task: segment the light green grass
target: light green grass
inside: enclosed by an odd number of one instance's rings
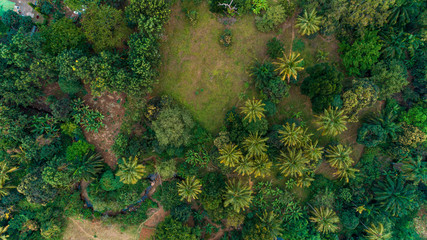
[[[250,15],[239,16],[233,26],[228,26],[233,32],[233,45],[227,49],[219,44],[219,37],[226,26],[219,22],[216,16],[208,11],[207,4],[203,4],[198,8],[199,20],[196,25],[192,26],[182,13],[179,4],[174,5],[170,22],[166,27],[166,39],[162,44],[163,64],[157,92],[170,95],[184,105],[203,126],[213,133],[217,132],[222,125],[226,111],[239,102],[239,94],[244,90],[244,83],[250,80],[247,70],[255,60],[265,58],[266,46],[267,41],[272,38],[274,34],[262,34],[256,30],[254,16]]]

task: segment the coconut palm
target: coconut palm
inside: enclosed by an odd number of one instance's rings
[[[18,170],[18,168],[16,167],[9,167],[6,161],[1,161],[0,164],[0,185],[4,185],[7,180],[10,180],[9,174],[13,172]]]
[[[230,205],[234,210],[234,211],[239,212],[244,209],[248,207],[249,207],[253,197],[252,194],[253,192],[249,186],[245,185],[239,180],[240,181],[230,181],[227,183],[226,190],[224,197],[225,200],[224,205],[226,207]]]
[[[316,223],[316,228],[319,232],[324,233],[333,233],[335,232],[340,228],[336,225],[339,223],[339,219],[335,212],[331,209],[323,207],[319,207],[321,208],[314,208],[312,212],[313,216],[309,218],[312,222]]]
[[[230,167],[234,167],[238,164],[240,160],[243,156],[241,151],[239,150],[237,145],[230,143],[232,144],[225,144],[224,147],[219,149],[220,156],[218,158],[220,161],[220,163],[225,165],[226,166]]]
[[[194,175],[192,178],[188,177],[182,182],[177,184],[178,186],[178,193],[181,197],[181,200],[185,200],[190,203],[193,199],[197,199],[197,195],[202,192],[201,191],[202,183],[201,185],[200,180],[196,179]]]
[[[311,142],[311,140],[307,145],[304,152],[305,156],[309,159],[308,160],[315,162],[313,163],[317,163],[322,157],[323,151],[323,147],[319,147],[317,146],[318,144],[317,139],[315,142]]]
[[[273,211],[268,212],[264,210],[263,214],[262,216],[258,216],[259,218],[259,223],[256,224],[256,228],[260,229],[260,232],[263,232],[263,239],[277,239],[280,235],[283,230],[281,226],[283,219],[282,219],[276,215]]]
[[[319,30],[319,26],[322,22],[322,17],[316,15],[317,13],[314,8],[313,10],[309,12],[305,9],[304,12],[302,16],[298,16],[297,19],[296,27],[299,28],[299,31],[301,35],[310,35],[315,33]]]
[[[392,236],[393,235],[389,232],[386,232],[382,223],[378,223],[378,225],[373,224],[365,230],[367,234],[366,238],[369,240],[387,240],[391,238]]]
[[[267,155],[263,155],[259,157],[257,157],[253,160],[252,165],[253,173],[254,177],[261,177],[263,178],[269,175],[270,174],[270,170],[272,166],[272,162],[270,161],[269,160]]]
[[[245,121],[246,119],[250,122],[262,119],[266,115],[264,114],[265,110],[264,108],[265,104],[261,102],[263,101],[262,100],[258,100],[252,99],[253,100],[248,100],[245,102],[245,106],[241,107],[242,113],[244,113],[246,115],[244,119]]]
[[[305,165],[309,163],[309,160],[306,158],[304,156],[300,150],[290,149],[289,151],[285,153],[282,150],[279,158],[280,162],[279,164],[278,164],[282,174],[283,174],[287,177],[288,176],[295,177],[299,176],[300,178],[303,174],[303,172],[307,170],[307,166]]]
[[[119,171],[115,175],[120,177],[120,181],[126,184],[136,184],[143,176],[145,171],[145,167],[141,164],[138,164],[138,158],[136,157],[129,157],[128,162],[124,157],[122,163],[119,163]]]
[[[336,136],[346,130],[347,130],[346,124],[347,116],[345,116],[343,111],[336,108],[332,108],[330,107],[329,109],[325,109],[323,114],[315,117],[317,118],[316,122],[320,127],[316,130],[322,130],[322,135]]]
[[[345,180],[346,183],[348,183],[350,178],[355,178],[355,173],[359,171],[360,170],[353,168],[349,167],[345,167],[341,169],[339,169],[333,174],[336,176],[341,180]]]
[[[407,180],[414,181],[414,184],[418,186],[419,182],[424,182],[422,183],[427,184],[427,163],[424,161],[422,161],[422,157],[418,155],[417,161],[415,161],[411,158],[409,158],[403,161],[400,170],[402,171],[403,175]]]
[[[312,176],[312,172],[310,172],[310,173],[306,171],[303,175],[303,176],[298,178],[297,181],[297,186],[303,188],[307,188],[311,186],[311,184],[314,180],[314,178]]]
[[[267,150],[267,146],[266,142],[269,138],[263,138],[257,133],[253,134],[252,132],[248,137],[244,139],[243,144],[243,145],[247,151],[249,157],[260,156],[264,155]]]
[[[278,71],[281,76],[283,81],[286,79],[290,82],[290,78],[292,77],[296,79],[297,77],[298,72],[304,70],[304,67],[302,67],[302,63],[303,59],[299,59],[300,54],[298,53],[291,52],[289,56],[289,58],[286,54],[282,54],[285,56],[281,58],[277,58],[278,62],[274,62],[274,63],[277,67],[275,71]]]
[[[350,147],[339,144],[340,145],[330,147],[330,148],[326,150],[326,155],[328,163],[333,167],[337,168],[338,169],[342,169],[346,167],[350,167],[353,163],[353,159],[350,156],[351,152],[352,154],[352,150]]]
[[[237,165],[234,171],[243,176],[252,174],[254,170],[253,165],[253,163],[249,157],[245,156],[246,157],[241,158],[240,162]]]
[[[279,130],[278,133],[279,133],[281,142],[286,146],[290,146],[290,147],[303,145],[304,139],[304,131],[302,127],[298,126],[294,123],[293,122],[291,126],[289,123],[285,123],[287,124],[283,125],[283,130]]]
[[[73,167],[73,173],[72,175],[74,179],[78,181],[82,180],[86,181],[90,181],[96,178],[97,178],[98,174],[104,167],[104,162],[100,154],[99,154],[94,151],[90,151],[81,157],[76,159],[76,163]]]

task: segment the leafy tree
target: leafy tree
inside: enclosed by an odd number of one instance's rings
[[[416,106],[412,107],[406,112],[401,113],[400,118],[399,120],[406,123],[414,126],[417,127],[425,133],[427,133],[427,107],[423,107],[423,105],[421,104]]]
[[[21,181],[21,182],[17,188],[18,192],[26,196],[27,201],[31,203],[41,204],[44,205],[53,200],[57,193],[57,190],[50,185],[45,183],[40,176],[40,172],[37,171],[26,175]]]
[[[337,168],[338,169],[343,169],[352,165],[354,161],[353,160],[350,156],[353,150],[349,147],[340,144],[336,146],[331,146],[330,148],[326,150],[326,155],[328,163],[333,167]]]
[[[239,150],[237,145],[230,143],[232,144],[225,144],[224,147],[219,149],[220,156],[218,158],[223,165],[230,167],[234,167],[239,163],[240,159],[242,159],[243,156],[241,151]]]
[[[166,23],[169,18],[170,10],[168,1],[160,0],[154,0],[156,1],[148,0],[131,0],[125,11],[127,22],[133,27],[138,26],[139,30],[149,35],[152,34],[156,34],[160,33],[163,24]]]
[[[370,240],[387,240],[391,238],[392,236],[393,235],[389,232],[386,232],[382,223],[378,223],[378,225],[373,224],[365,230],[367,234],[367,239]]]
[[[411,158],[405,159],[402,163],[402,165],[400,169],[405,179],[410,181],[414,181],[414,185],[418,185],[421,182],[425,184],[427,184],[427,163],[424,161],[422,161],[422,157],[418,156],[416,161]]]
[[[271,59],[276,59],[283,56],[284,48],[284,43],[275,37],[274,37],[267,42],[267,53]],[[270,64],[271,66],[271,63]]]
[[[337,232],[340,228],[336,225],[339,223],[339,219],[335,212],[329,208],[319,207],[321,208],[315,208],[312,212],[313,216],[309,218],[311,221],[317,224],[316,228],[319,232],[326,233],[332,233]]]
[[[287,146],[291,147],[304,145],[304,137],[305,131],[301,126],[297,126],[294,122],[291,126],[289,123],[287,123],[281,127],[283,129],[278,131],[280,137],[280,141],[286,146]]]
[[[87,76],[87,59],[80,50],[72,49],[74,50],[65,50],[57,56],[56,60],[56,64],[58,68],[58,75],[59,79],[58,82],[60,87],[63,92],[70,94],[75,94],[79,92],[83,89],[81,81]]]
[[[319,113],[326,109],[330,106],[335,107],[333,103],[335,96],[340,94],[342,90],[342,86],[343,74],[334,67],[326,63],[321,63],[309,68],[305,71],[310,75],[305,78],[301,86],[301,92],[306,95],[310,97],[312,103],[312,107],[314,112]]]
[[[95,150],[95,146],[83,140],[79,140],[79,141],[71,143],[73,144],[69,146],[68,146],[66,150],[66,158],[68,162],[72,162],[76,160],[84,155],[90,151],[94,151]]]
[[[347,130],[346,123],[347,116],[344,115],[344,111],[342,110],[338,110],[337,108],[333,109],[334,108],[324,109],[324,114],[315,117],[317,117],[316,123],[321,126],[316,130],[323,130],[321,135],[328,135],[335,136],[341,133],[346,130]]]
[[[119,171],[115,175],[120,177],[120,181],[126,184],[136,184],[143,176],[145,171],[145,167],[141,164],[138,163],[138,158],[136,157],[129,157],[128,162],[127,160],[123,158],[122,161],[118,163]]]
[[[317,13],[315,9],[313,9],[309,12],[305,9],[303,14],[302,16],[298,16],[297,19],[296,27],[300,29],[300,34],[303,35],[311,35],[315,33],[320,30],[319,26],[322,22],[322,17],[318,16],[317,17]]]
[[[224,206],[226,207],[230,205],[233,209],[234,211],[239,212],[244,209],[248,207],[249,207],[253,197],[252,194],[253,192],[250,187],[245,185],[240,180],[238,181],[229,181],[227,184],[226,191],[224,195],[225,203],[224,201]]]
[[[194,175],[193,177],[187,177],[183,182],[179,183],[178,184],[178,194],[181,196],[181,200],[187,200],[187,202],[191,202],[194,199],[198,199],[197,195],[201,192],[202,183],[201,185],[200,180],[196,179]]]
[[[81,30],[73,24],[72,20],[68,18],[64,17],[59,20],[54,22],[49,26],[44,26],[41,30],[41,36],[45,39],[46,43],[44,45],[44,50],[49,53],[56,55],[67,49],[70,49],[80,47],[84,42],[84,36]]]
[[[197,238],[195,234],[193,234],[191,228],[183,225],[180,221],[175,220],[171,217],[167,217],[166,219],[157,226],[154,236],[155,239],[181,240],[196,240]]]
[[[93,44],[95,51],[99,52],[110,49],[115,48],[119,48],[123,46],[123,41],[127,39],[130,34],[130,29],[126,25],[125,20],[121,11],[107,5],[102,5],[98,6],[93,4],[88,7],[84,15],[82,22],[82,26],[84,30],[86,38]]]
[[[375,147],[381,144],[385,143],[385,142],[387,138],[387,134],[383,128],[379,125],[375,125],[367,124],[364,123],[358,130],[357,142],[361,144],[363,144],[368,147]]]
[[[268,2],[265,0],[253,0],[255,1],[251,1],[253,2],[253,6],[252,8],[253,12],[257,15],[263,10],[267,10],[268,8]]]
[[[177,107],[168,107],[161,110],[156,120],[152,122],[152,127],[155,133],[157,139],[161,147],[171,146],[174,147],[179,147],[188,145],[191,137],[191,130],[194,125],[194,123],[190,115],[185,111]]]
[[[344,66],[345,66],[349,75],[356,76],[361,76],[365,75],[365,72],[371,69],[377,61],[380,56],[381,52],[382,45],[376,31],[371,31],[365,33],[362,37],[358,38],[354,43],[350,45],[349,43],[343,42],[340,46],[340,50],[343,54],[342,58]]]
[[[276,71],[278,71],[281,76],[283,81],[286,79],[290,82],[290,78],[292,77],[297,80],[297,73],[300,71],[304,70],[304,68],[302,64],[303,59],[298,59],[300,55],[299,53],[291,52],[289,56],[285,55],[282,57],[277,58],[277,62],[273,63],[278,66],[277,67]]]
[[[374,194],[375,199],[381,208],[387,212],[392,216],[397,217],[405,216],[415,207],[416,203],[413,201],[415,197],[415,188],[410,185],[406,185],[404,181],[400,178],[392,178],[388,175],[385,180],[379,183],[373,188]]]
[[[108,170],[103,173],[99,182],[101,188],[105,191],[114,191],[123,187],[124,184],[120,181],[120,177],[114,175],[114,173],[110,170]]]
[[[251,75],[255,83],[256,88],[261,92],[261,97],[265,100],[269,100],[277,104],[284,97],[288,96],[290,86],[284,82],[280,78],[275,71],[275,67],[272,63],[268,61],[263,63],[257,61],[251,70]]]
[[[262,17],[257,17],[256,20],[256,26],[259,31],[264,32],[268,32],[273,30],[278,27],[277,26],[281,24],[285,21],[288,16],[286,13],[286,11],[283,6],[279,4],[275,4],[275,5],[270,6],[263,15]]]
[[[372,75],[371,80],[374,84],[378,86],[379,90],[379,95],[380,99],[384,99],[391,96],[395,93],[401,92],[405,86],[409,84],[407,80],[407,71],[403,64],[393,60],[389,63],[382,61],[375,65],[372,69]]]
[[[72,116],[75,124],[79,124],[83,127],[84,127],[86,131],[90,131],[97,132],[100,128],[105,126],[103,122],[104,116],[97,110],[90,109],[89,106],[84,103],[84,100],[78,99],[76,99],[72,101],[72,109],[73,107]]]
[[[261,102],[263,101],[261,100],[257,100],[253,99],[251,100],[247,100],[244,107],[241,107],[242,113],[244,113],[246,115],[244,119],[244,120],[248,119],[249,123],[253,121],[256,122],[256,120],[260,120],[264,117],[265,117],[264,113],[265,109],[264,108],[265,104]]]
[[[170,159],[170,160],[161,162],[156,164],[156,172],[160,175],[162,179],[167,179],[171,178],[175,175],[176,171],[176,162],[174,159]]]
[[[48,162],[47,166],[43,168],[42,177],[43,181],[51,185],[56,188],[64,189],[69,188],[73,181],[72,176],[71,167],[69,167],[70,163],[65,162],[63,158],[53,157],[55,158]]]
[[[9,11],[4,12],[2,16],[2,22],[9,28],[14,31],[18,31],[21,27],[24,32],[29,32],[33,26],[34,24],[31,17],[29,16],[22,16],[20,15],[16,12],[12,10],[7,10]]]
[[[427,138],[427,135],[418,128],[414,126],[410,125],[403,124],[402,127],[402,132],[398,137],[398,141],[401,145],[406,146],[410,146],[415,147],[419,144],[425,142]]]
[[[250,135],[243,141],[243,145],[247,151],[249,157],[264,156],[267,150],[266,140],[267,142],[268,138],[263,138],[257,133],[254,134],[250,133]]]
[[[352,88],[343,93],[343,107],[342,109],[347,116],[349,117],[348,122],[358,122],[358,112],[364,108],[372,106],[376,102],[378,98],[377,94],[378,94],[377,86],[368,81],[360,80],[355,83]]]
[[[302,177],[304,172],[307,170],[307,165],[309,161],[303,154],[304,153],[300,150],[290,149],[286,152],[287,153],[281,152],[279,160],[280,160],[279,167],[281,171],[281,173],[285,175],[287,178],[287,176],[296,177]]]

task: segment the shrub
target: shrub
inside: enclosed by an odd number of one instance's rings
[[[86,131],[91,131],[98,132],[99,128],[103,127],[104,125],[105,124],[101,121],[105,118],[104,117],[99,111],[95,110],[89,109],[89,106],[85,105],[83,100],[78,99],[73,101],[72,100],[72,105],[73,109],[72,116],[76,124],[80,124],[84,127]]]
[[[106,170],[108,171],[104,172],[100,180],[100,186],[103,190],[108,191],[113,191],[123,187],[124,184],[120,181],[120,177],[116,177],[111,170]]]
[[[162,204],[165,210],[168,211],[173,209],[177,207],[182,204],[182,203],[178,194],[177,182],[175,181],[164,181],[161,186],[160,185],[153,196],[153,198],[159,200]]]
[[[288,16],[287,14],[286,16],[286,12],[282,5],[277,4],[269,7],[266,12],[262,17],[257,17],[256,20],[256,26],[259,31],[264,32],[268,32],[273,30],[279,25],[285,21]]]
[[[92,151],[95,150],[95,146],[91,144],[90,144],[83,140],[78,140],[80,141],[75,142],[70,146],[67,147],[66,152],[66,157],[67,161],[72,162],[81,157],[87,153],[92,150]]]
[[[379,87],[379,96],[381,99],[385,99],[391,96],[396,93],[401,92],[405,86],[409,84],[407,80],[407,71],[404,64],[397,61],[393,60],[389,63],[383,61],[375,65],[372,69],[371,74],[372,74],[371,81]]]
[[[341,222],[344,228],[348,230],[354,230],[359,224],[359,218],[355,215],[355,211],[346,211],[342,213],[340,217]]]
[[[171,216],[172,218],[181,222],[186,222],[190,216],[191,214],[191,206],[187,204],[182,204],[176,207],[171,210]]]
[[[368,147],[375,147],[386,142],[387,134],[385,131],[382,127],[378,125],[374,125],[366,124],[364,123],[358,130],[357,142],[360,144],[363,144]]]
[[[175,175],[176,171],[176,162],[174,159],[170,159],[170,160],[161,162],[156,164],[156,172],[162,177],[160,178],[167,179],[171,178]]]
[[[275,37],[273,38],[267,42],[267,53],[271,59],[275,59],[283,56],[284,46],[283,42],[278,39]]]
[[[293,41],[292,47],[292,51],[297,52],[302,52],[305,48],[305,43],[299,38],[295,38]]]
[[[257,62],[254,65],[251,70],[251,75],[255,83],[256,88],[261,92],[261,96],[264,100],[268,100],[276,104],[285,97],[289,95],[289,91],[290,87],[285,81],[282,81],[275,70],[277,68],[270,62],[268,61],[263,63]]]
[[[53,103],[50,106],[51,111],[52,109],[52,115],[53,115],[55,119],[57,119],[61,121],[64,121],[68,119],[72,110],[71,106],[71,102],[69,98],[64,98],[59,100],[58,100]]]
[[[231,46],[232,44],[232,33],[230,29],[225,29],[220,36],[219,42],[220,42],[222,46],[227,47]]]

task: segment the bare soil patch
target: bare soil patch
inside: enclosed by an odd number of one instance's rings
[[[93,222],[91,221],[81,219],[69,218],[68,221],[68,225],[63,237],[64,240],[133,240],[136,238],[132,234],[121,232],[120,231],[117,226],[113,225],[109,225],[107,226],[102,224],[101,221],[97,221]]]

